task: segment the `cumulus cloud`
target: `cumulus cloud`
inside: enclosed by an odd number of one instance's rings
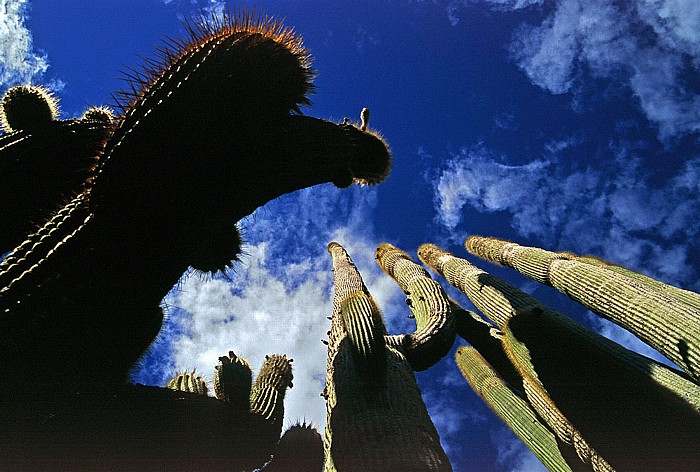
[[[669,282],[697,289],[696,274],[688,260],[690,245],[700,232],[700,222],[692,216],[700,213],[698,174],[700,170],[700,158],[689,159],[667,182],[651,182],[638,168],[633,159],[614,159],[597,169],[592,168],[566,173],[557,166],[556,158],[536,160],[524,165],[508,165],[486,148],[464,149],[446,163],[435,182],[435,202],[438,222],[451,232],[458,232],[464,211],[471,209],[481,212],[503,211],[509,215],[511,225],[520,236],[540,241],[543,246],[597,255]]]
[[[515,33],[511,51],[518,64],[534,84],[554,94],[567,93],[581,81],[587,71],[597,77],[613,78],[627,84],[638,101],[647,118],[658,126],[660,139],[700,130],[700,97],[688,85],[700,67],[700,3],[690,0],[638,0],[630,2],[614,2],[610,0],[559,0],[553,13],[537,26],[525,25]]]
[[[547,469],[522,442],[514,434],[510,429],[503,427],[491,432],[491,440],[496,447],[497,451],[497,459],[498,463],[504,466],[511,472],[546,472]]]
[[[25,83],[30,82],[36,77],[44,73],[48,67],[48,61],[45,55],[40,55],[33,51],[31,34],[24,24],[28,8],[28,0],[0,0],[0,87],[11,86],[17,83]]]

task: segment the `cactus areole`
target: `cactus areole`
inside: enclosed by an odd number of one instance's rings
[[[125,381],[129,370],[156,337],[163,321],[159,302],[190,266],[203,271],[225,270],[241,251],[236,222],[279,195],[329,181],[342,188],[354,183],[377,184],[387,176],[392,162],[387,146],[377,134],[346,123],[339,124],[300,115],[299,107],[308,105],[313,74],[308,53],[297,35],[273,21],[244,15],[217,17],[188,22],[189,40],[171,42],[160,51],[160,59],[147,63],[148,69],[131,77],[132,90],[121,95],[121,112],[84,190],[0,264],[0,378],[9,385],[35,384],[116,383]]]

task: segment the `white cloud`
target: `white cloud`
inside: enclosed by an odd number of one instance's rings
[[[0,0],[0,86],[11,86],[17,83],[30,83],[34,78],[42,75],[48,69],[48,62],[46,56],[35,53],[32,48],[32,36],[24,24],[28,6],[28,0]]]
[[[626,4],[609,0],[559,0],[553,13],[537,26],[525,25],[516,32],[511,50],[519,65],[534,84],[556,95],[570,91],[588,69],[596,77],[610,77],[627,84],[637,99],[647,118],[658,126],[660,139],[700,130],[700,97],[685,86],[687,80],[697,74],[700,62],[700,3],[693,0],[637,0]]]
[[[566,175],[558,168],[556,158],[536,160],[528,164],[515,166],[502,163],[488,150],[480,147],[472,150],[465,149],[446,163],[434,184],[437,219],[449,232],[459,234],[464,211],[469,208],[482,212],[504,211],[510,214],[510,223],[520,236],[539,240],[544,247],[597,255],[664,280],[698,290],[695,272],[687,260],[689,247],[700,232],[700,222],[692,216],[700,213],[699,186],[700,158],[691,159],[670,179],[650,185],[649,178],[638,171],[636,161],[628,157],[603,164],[601,169],[586,168]]]
[[[530,6],[543,4],[544,0],[480,0],[490,6],[492,9],[500,11],[511,11],[523,9]],[[471,4],[480,2],[478,0],[451,0],[445,8],[448,15],[448,17],[453,27],[459,23],[459,11]]]

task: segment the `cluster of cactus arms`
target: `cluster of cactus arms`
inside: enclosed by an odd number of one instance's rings
[[[550,470],[664,470],[685,471],[700,470],[700,451],[696,444],[700,436],[700,387],[697,376],[698,336],[698,294],[666,285],[647,277],[596,259],[546,251],[492,238],[472,236],[465,243],[469,251],[492,262],[514,268],[532,279],[553,286],[596,313],[625,327],[678,364],[685,372],[671,368],[628,350],[547,307],[531,296],[478,268],[467,261],[427,243],[418,249],[420,259],[466,295],[491,322],[452,303],[459,334],[472,345],[458,349],[456,362],[472,387]]]
[[[430,278],[425,270],[411,261],[407,254],[386,243],[378,248],[377,259],[380,266],[397,281],[408,297],[407,301],[416,319],[417,331],[410,335],[388,336],[379,308],[364,284],[358,270],[343,247],[337,243],[331,243],[328,248],[333,260],[334,278],[334,297],[328,346],[326,385],[323,393],[327,407],[327,419],[324,444],[326,457],[325,471],[408,470],[452,470],[422,398],[413,373],[414,369],[426,369],[442,358],[451,348],[455,339],[455,326],[446,295],[440,286]]]
[[[245,466],[243,470],[251,470],[262,467],[264,471],[292,471],[297,470],[320,471],[323,466],[323,448],[321,436],[311,425],[297,424],[291,427],[280,437],[284,414],[284,398],[287,389],[293,387],[292,360],[283,355],[267,356],[255,381],[252,383],[252,371],[247,360],[230,351],[228,355],[219,358],[220,364],[216,366],[214,378],[214,391],[216,398],[230,406],[230,410],[234,411],[243,418],[248,417],[257,419],[256,429],[245,432],[254,438],[253,442],[248,439],[250,447],[240,456],[246,459],[245,464],[241,461],[240,466]],[[208,396],[207,381],[193,371],[176,375],[165,384],[168,389]]]
[[[129,372],[156,337],[163,321],[160,301],[189,267],[204,271],[224,270],[239,256],[241,240],[236,223],[267,202],[286,193],[329,181],[342,189],[354,183],[375,184],[387,177],[392,159],[383,139],[365,127],[302,116],[298,107],[309,104],[313,72],[308,54],[299,37],[272,20],[226,14],[223,18],[201,18],[189,23],[190,38],[170,43],[146,69],[131,78],[132,90],[121,96],[116,119],[102,109],[90,110],[80,120],[57,120],[55,100],[40,87],[22,86],[9,90],[3,102],[3,134],[0,139],[1,252],[10,252],[0,264],[0,369],[2,424],[11,425],[0,433],[3,464],[46,470],[181,469],[193,464],[215,470],[243,470],[246,454],[267,420],[219,400],[193,393],[127,384]]]

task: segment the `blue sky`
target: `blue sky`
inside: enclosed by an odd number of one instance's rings
[[[259,367],[265,354],[286,353],[295,359],[295,385],[288,395],[286,424],[303,417],[321,426],[326,420],[322,391],[326,356],[321,340],[330,326],[332,272],[325,245],[335,239],[347,247],[384,310],[391,332],[411,329],[401,291],[375,266],[374,247],[388,241],[413,254],[420,243],[431,242],[464,257],[463,240],[470,234],[492,235],[542,247],[597,255],[689,289],[699,291],[700,251],[700,4],[695,0],[361,0],[350,2],[262,0],[247,3],[295,28],[314,57],[317,90],[305,114],[340,121],[346,116],[357,119],[362,106],[372,109],[371,127],[383,133],[394,153],[394,170],[380,187],[339,190],[330,185],[308,189],[273,202],[241,223],[248,252],[229,279],[186,275],[164,301],[169,314],[162,337],[135,375],[140,382],[158,384],[174,371],[192,367],[211,376],[218,357],[232,348]],[[111,93],[124,88],[119,71],[142,63],[138,56],[152,57],[164,36],[183,37],[182,20],[201,9],[219,11],[225,2],[200,0],[42,1],[0,0],[0,88],[27,81],[50,86],[61,100],[62,118],[80,115],[88,104],[111,104]],[[473,394],[449,356],[417,379],[455,470],[539,471],[536,460]],[[617,341],[658,359],[658,355],[621,329],[600,320],[562,296],[509,271],[467,258]]]

